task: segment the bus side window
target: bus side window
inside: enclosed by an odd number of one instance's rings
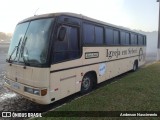
[[[125,33],[126,39],[126,45],[129,45],[130,43],[130,38],[129,33]]]
[[[139,36],[135,35],[135,45],[139,44],[138,43],[138,37]]]
[[[125,45],[126,43],[126,39],[125,32],[121,31],[120,34],[121,38],[120,36],[121,43],[120,41],[121,45]]]
[[[134,45],[134,34],[131,34],[131,45]]]
[[[89,23],[84,23],[83,26],[84,42],[84,44],[94,44],[95,42],[94,29],[94,25],[88,24]]]
[[[119,45],[120,41],[119,40],[119,31],[118,30],[114,30],[114,45]]]
[[[138,45],[142,45],[141,46],[144,44],[143,36],[142,35],[138,35]]]
[[[121,45],[129,45],[130,41],[129,43],[130,40],[129,35],[129,33],[122,31],[120,32],[121,40],[120,38],[121,42]]]
[[[105,31],[105,41],[107,45],[113,45],[114,43],[113,30],[112,28],[106,28]]]
[[[58,40],[63,41],[65,37],[66,33],[66,28],[65,27],[61,27],[60,29],[57,37],[58,37]]]
[[[103,27],[97,26],[93,24],[87,23],[83,23],[83,30],[84,40],[84,44],[98,45],[102,45],[104,40],[103,41],[104,37],[103,39],[104,34],[103,36],[104,33],[103,32]]]
[[[143,45],[146,46],[147,44],[146,40],[146,36],[143,36]]]
[[[73,27],[65,25],[66,26],[62,26],[65,27],[66,31],[66,33],[64,39],[62,40],[57,39],[54,44],[54,62],[60,62],[73,59],[78,58],[80,54],[79,45],[79,38],[78,27]]]
[[[95,26],[95,38],[96,44],[100,45],[98,44],[102,45],[104,40],[103,39],[104,34],[103,36],[104,33],[103,32],[103,28],[101,27]]]
[[[70,27],[70,31],[68,32],[71,32],[67,34],[69,34],[69,44],[68,42],[69,46],[69,50],[68,48],[69,52],[67,53],[69,54],[68,58],[69,56],[69,59],[74,59],[79,57],[80,55],[79,41],[79,37],[78,28],[76,27]]]
[[[137,45],[138,41],[137,36],[136,34],[131,33],[131,45]]]

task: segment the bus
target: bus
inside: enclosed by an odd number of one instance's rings
[[[5,86],[9,89],[36,103],[43,104],[49,104],[75,93],[80,92],[83,94],[90,92],[97,84],[131,70],[136,71],[141,66],[145,64],[146,48],[146,36],[126,28],[103,22],[80,14],[70,13],[51,13],[49,14],[38,15],[23,20],[18,23],[15,29],[8,52],[8,55],[6,61],[6,71]]]

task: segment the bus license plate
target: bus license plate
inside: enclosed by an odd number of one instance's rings
[[[16,89],[20,89],[20,84],[15,82],[16,83],[12,83],[12,88]]]

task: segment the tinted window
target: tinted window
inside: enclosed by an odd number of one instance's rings
[[[121,30],[120,34],[121,38],[121,44],[124,45],[126,44],[126,39],[125,32],[122,32]]]
[[[97,44],[103,44],[103,28],[101,27],[97,27],[96,25],[95,30],[95,39]]]
[[[68,50],[68,39],[66,39],[66,34],[65,37],[63,41],[61,41],[57,39],[54,44],[54,50],[57,51],[64,51]]]
[[[64,26],[62,26],[66,28],[66,34],[64,38],[64,40],[59,40],[57,39],[54,44],[54,62],[58,62],[63,61],[74,59],[79,57],[80,52],[79,47],[79,39],[78,28],[76,27]]]
[[[146,36],[143,36],[144,44],[144,45],[148,44],[146,42]]]
[[[72,50],[79,50],[78,37],[78,29],[75,27],[70,27],[69,34],[69,43],[68,43],[69,45],[69,49]]]
[[[139,44],[138,43],[138,37],[139,36],[135,35],[135,45]]]
[[[133,34],[131,34],[131,45],[136,45],[137,43],[137,35]]]
[[[121,45],[129,45],[130,43],[129,33],[122,31],[121,32]]]
[[[113,29],[109,28],[106,28],[105,31],[105,40],[107,45],[113,45],[114,44],[113,33]]]
[[[119,44],[119,31],[114,30],[114,44],[117,45]]]
[[[143,45],[144,44],[143,40],[144,42],[143,37],[144,36],[139,35],[138,36],[138,45]]]
[[[94,42],[94,26],[89,24],[84,23],[83,26],[84,39],[84,43],[89,44],[95,43]]]
[[[135,35],[131,34],[131,45],[134,45],[134,36]]]
[[[130,44],[130,40],[129,33],[125,33],[126,39],[126,45],[129,45]]]

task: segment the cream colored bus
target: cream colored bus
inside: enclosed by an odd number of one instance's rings
[[[49,104],[68,96],[77,92],[86,93],[90,91],[97,84],[121,74],[131,70],[136,70],[145,63],[146,47],[146,36],[127,29],[96,20],[82,15],[70,13],[55,13],[51,14],[39,15],[24,20],[18,23],[14,32],[8,53],[7,62],[7,70],[5,84],[6,87],[34,102],[42,104]]]

